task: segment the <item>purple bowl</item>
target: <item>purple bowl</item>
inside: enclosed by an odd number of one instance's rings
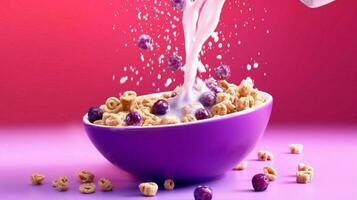
[[[266,99],[265,103],[254,108],[220,117],[194,122],[186,123],[175,125],[168,125],[148,127],[109,127],[92,124],[88,120],[86,115],[83,120],[85,129],[91,141],[104,157],[116,166],[140,178],[149,179],[162,179],[171,178],[177,180],[201,180],[214,178],[219,176],[230,170],[238,163],[243,160],[248,153],[253,149],[259,139],[263,134],[268,123],[271,113],[273,100],[271,95],[263,93]]]

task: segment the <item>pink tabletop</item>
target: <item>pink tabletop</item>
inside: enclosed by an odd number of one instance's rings
[[[297,199],[301,200],[320,199],[357,199],[357,127],[306,127],[302,128],[292,127],[275,127],[269,129],[253,152],[246,158],[249,163],[247,170],[241,171],[230,171],[221,179],[203,183],[212,187],[214,191],[214,199],[256,199],[287,199],[292,200]],[[139,181],[128,174],[116,168],[103,158],[90,142],[82,128],[78,126],[66,126],[68,127],[38,128],[0,129],[0,199],[35,199],[39,200],[58,199],[119,199],[123,200],[132,199],[147,199],[140,196],[137,187]],[[79,184],[75,177],[75,172],[82,169],[87,169],[93,171],[97,177],[106,177],[112,179],[115,185],[114,192],[97,192],[93,194],[84,195],[79,193],[78,188]],[[270,184],[267,191],[259,193],[252,191],[251,178],[255,173],[260,173],[265,165],[272,165],[279,171],[279,178]],[[174,191],[160,190],[157,196],[149,199],[158,199],[167,200],[171,199],[184,200],[193,199],[193,190],[195,185],[178,186]],[[313,182],[309,184],[297,184],[294,177],[299,162],[304,162],[313,166],[315,171],[315,176]],[[63,175],[69,176],[70,186],[69,191],[61,193],[52,188],[50,182],[54,179]],[[257,161],[256,156],[257,150],[267,149],[275,154],[275,159],[269,162]],[[32,186],[29,182],[29,174],[36,172],[46,175],[45,183],[41,186]],[[303,154],[299,155],[289,154],[287,146],[291,143],[301,143],[305,145]]]

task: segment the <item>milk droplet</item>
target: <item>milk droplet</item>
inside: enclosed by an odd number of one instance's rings
[[[170,78],[169,77],[166,81],[166,82],[164,86],[167,87],[172,83],[172,79]]]
[[[259,63],[255,62],[253,65],[253,66],[255,69],[259,67]]]
[[[222,55],[217,55],[217,59],[221,60],[222,59]]]
[[[124,78],[123,76],[120,80],[120,84],[124,84],[128,79],[128,77],[126,75]]]
[[[246,70],[251,70],[252,68],[253,67],[249,64],[247,64],[246,68],[248,69]]]

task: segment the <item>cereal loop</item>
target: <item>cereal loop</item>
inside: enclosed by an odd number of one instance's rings
[[[104,191],[111,191],[113,190],[113,186],[111,181],[108,179],[104,178],[101,178],[98,180],[98,184],[101,190]]]
[[[152,182],[145,182],[147,183],[142,183],[138,186],[140,191],[143,196],[152,197],[156,195],[158,189],[158,185],[156,183]]]
[[[96,187],[94,183],[83,183],[85,184],[81,184],[79,187],[79,191],[84,194],[90,194],[95,192]]]
[[[104,112],[113,113],[118,113],[120,110],[120,102],[118,98],[114,97],[109,97],[106,101],[105,107],[103,109]]]
[[[93,182],[93,181],[95,177],[93,173],[89,171],[85,170],[83,170],[77,173],[77,177],[79,178],[80,182],[84,183],[88,183]]]

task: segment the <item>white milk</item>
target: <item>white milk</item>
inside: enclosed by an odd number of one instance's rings
[[[205,72],[205,66],[200,62],[199,57],[202,47],[205,42],[214,32],[219,22],[220,16],[225,0],[196,0],[193,2],[188,0],[186,3],[186,7],[183,14],[183,25],[185,40],[186,62],[184,69],[185,73],[184,78],[184,83],[180,90],[178,95],[170,101],[171,110],[168,114],[180,115],[180,109],[188,104],[195,105],[194,107],[197,108],[199,95],[208,90],[203,81],[197,78],[197,71]]]
[[[315,8],[320,7],[324,5],[328,4],[334,1],[335,0],[299,0],[302,2],[306,5],[311,8]]]

